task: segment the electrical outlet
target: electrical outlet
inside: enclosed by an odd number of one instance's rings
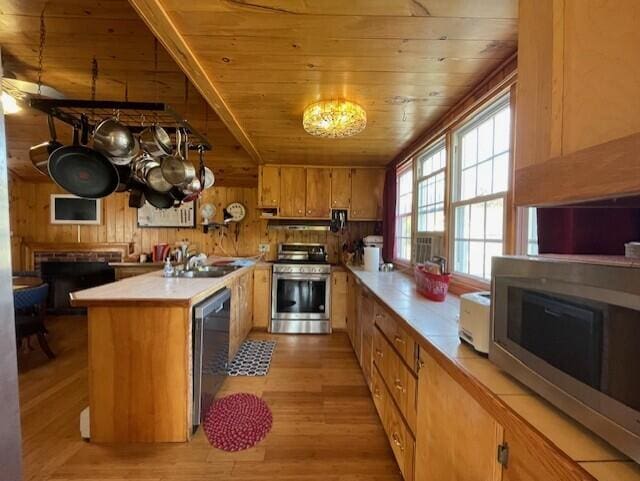
[[[266,243],[263,243],[259,244],[259,252],[262,253],[268,253],[270,249],[270,245]]]

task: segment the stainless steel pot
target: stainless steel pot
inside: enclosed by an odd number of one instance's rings
[[[133,170],[135,178],[142,183],[146,183],[147,179],[147,175],[150,170],[155,167],[159,167],[160,163],[149,155],[144,153],[140,159],[136,161],[133,165]]]
[[[146,184],[154,190],[159,192],[166,193],[170,191],[174,186],[164,178],[160,165],[151,167],[147,170],[146,175]]]
[[[163,159],[161,165],[164,178],[169,182],[175,186],[187,186],[196,176],[196,170],[194,165],[186,159],[186,155],[183,156],[182,151],[182,137],[180,130],[176,130],[176,136],[177,140],[176,151],[173,155]],[[186,138],[184,144],[185,155],[188,150],[188,143]]]
[[[109,159],[112,163],[116,165],[121,166],[131,165],[131,163],[141,155],[142,151],[138,138],[134,137],[134,147],[131,155],[124,157],[109,157]]]
[[[50,136],[50,140],[37,145],[30,148],[29,155],[31,161],[35,168],[43,174],[49,176],[48,163],[50,155],[58,148],[62,147],[61,143],[57,141],[54,120],[50,114],[47,118]]]
[[[172,143],[169,134],[161,127],[157,125],[152,125],[141,132],[140,137],[140,142],[143,148],[153,157],[161,159],[171,154],[172,150]]]
[[[135,138],[128,127],[120,122],[115,118],[110,118],[103,121],[95,127],[93,138],[93,144],[95,149],[106,156],[113,163],[119,165],[125,165],[131,162],[139,152],[139,147]]]

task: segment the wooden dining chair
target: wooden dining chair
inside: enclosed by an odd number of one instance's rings
[[[44,324],[48,291],[48,284],[45,283],[35,287],[19,289],[13,292],[14,300],[16,340],[19,347],[23,341],[33,335],[36,335],[40,346],[49,359],[56,358],[47,341],[46,336],[48,332]]]

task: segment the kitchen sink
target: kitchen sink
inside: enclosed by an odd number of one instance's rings
[[[179,270],[174,273],[174,277],[189,278],[217,278],[222,277],[243,267],[239,265],[225,265],[223,266],[204,266],[192,269],[193,270]]]

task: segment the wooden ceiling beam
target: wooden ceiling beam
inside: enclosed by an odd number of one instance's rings
[[[220,94],[217,88],[209,78],[203,66],[184,39],[159,0],[129,0],[131,5],[189,78],[194,85],[215,111],[229,130],[256,163],[262,163],[262,159],[258,150]]]

